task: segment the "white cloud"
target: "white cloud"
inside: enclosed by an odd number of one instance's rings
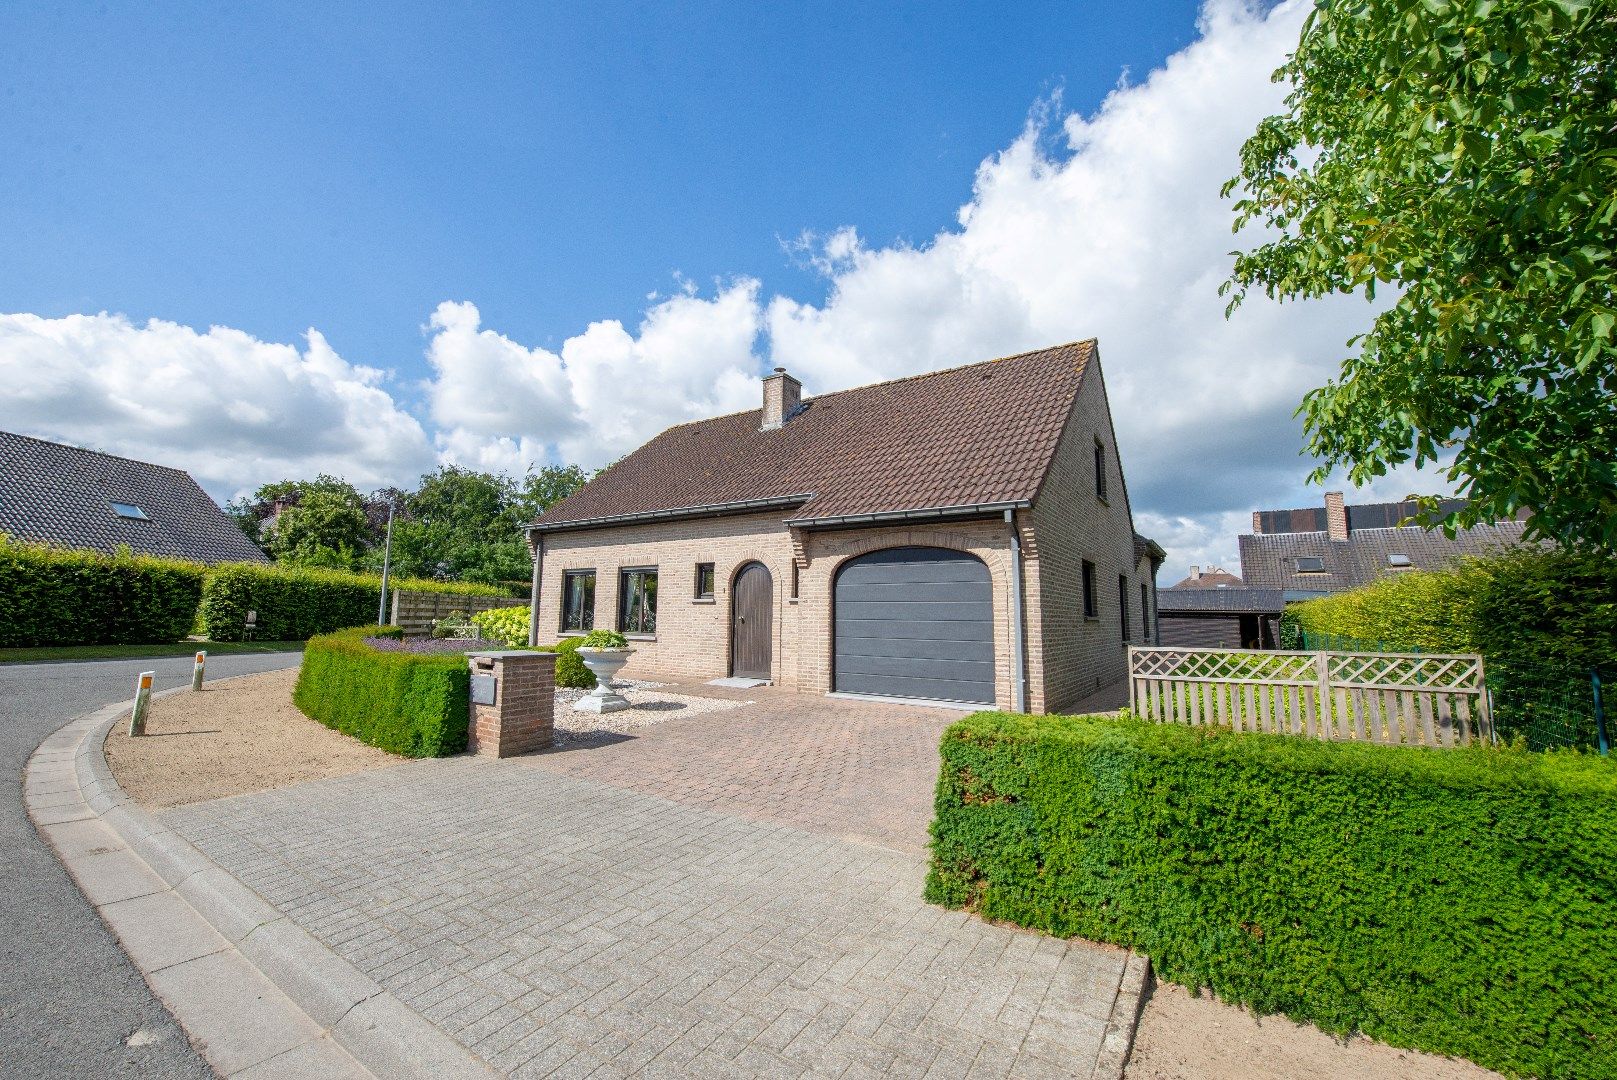
[[[1255,297],[1227,322],[1217,288],[1230,269],[1230,250],[1255,238],[1231,236],[1232,209],[1218,189],[1237,170],[1239,145],[1284,96],[1269,75],[1294,45],[1308,2],[1291,0],[1265,12],[1240,0],[1208,0],[1198,39],[1141,82],[1124,81],[1092,115],[1064,114],[1057,98],[1036,104],[1023,135],[982,164],[956,222],[924,244],[871,247],[851,227],[788,244],[792,256],[823,274],[829,290],[823,303],[764,295],[755,279],[731,280],[705,296],[683,278],[674,293],[650,292],[639,325],[595,321],[554,350],[522,344],[488,327],[472,302],[443,302],[427,323],[425,408],[431,434],[395,402],[381,373],[346,363],[311,329],[306,348],[266,343],[229,329],[195,330],[156,321],[138,328],[119,316],[0,317],[0,360],[11,387],[0,405],[0,424],[186,466],[227,489],[326,468],[363,484],[408,480],[435,458],[515,473],[546,459],[603,465],[671,424],[757,406],[763,359],[789,367],[813,394],[1095,335],[1099,340],[1137,523],[1171,550],[1164,580],[1176,580],[1192,562],[1236,568],[1236,539],[1254,508],[1314,505],[1321,491],[1304,487],[1300,424],[1292,414],[1304,391],[1325,381],[1372,310],[1353,298],[1283,306]],[[1443,485],[1405,469],[1372,492],[1387,498]]]
[[[920,247],[869,248],[850,230],[837,230],[802,257],[829,277],[830,295],[820,306],[777,296],[767,310],[773,359],[800,373],[811,390],[833,389],[1091,336],[1098,338],[1133,505],[1142,529],[1159,531],[1171,557],[1164,579],[1194,562],[1236,565],[1235,535],[1249,524],[1251,508],[1315,503],[1321,493],[1302,484],[1311,464],[1300,457],[1301,427],[1293,413],[1305,391],[1332,376],[1351,336],[1373,313],[1360,299],[1281,305],[1256,296],[1226,321],[1218,286],[1230,271],[1232,250],[1257,238],[1231,235],[1232,209],[1219,188],[1237,169],[1239,148],[1261,118],[1280,110],[1285,89],[1269,77],[1294,45],[1309,4],[1293,0],[1264,13],[1238,0],[1210,0],[1201,17],[1202,37],[1140,83],[1121,83],[1094,114],[1058,116],[1059,101],[1040,103],[1020,138],[979,167],[971,200],[959,211],[958,224]],[[1408,483],[1431,490],[1437,481],[1409,476]],[[1049,146],[1057,129],[1065,145]]]
[[[124,316],[103,313],[50,319],[28,314],[0,314],[0,427],[183,468],[221,498],[270,480],[327,472],[343,475],[362,487],[409,480],[432,463],[432,451],[419,421],[398,407],[384,386],[385,373],[344,361],[317,330],[309,330],[304,348],[262,341],[238,330],[214,326],[205,332],[157,319],[138,326]]]
[[[752,351],[759,332],[758,282],[745,279],[720,288],[710,300],[688,289],[651,306],[634,334],[616,320],[597,321],[564,343],[559,353],[524,347],[491,330],[481,329],[478,310],[471,303],[443,303],[432,318],[427,353],[436,374],[428,390],[432,417],[438,427],[437,441],[444,458],[471,466],[517,472],[548,455],[592,466],[606,464],[672,424],[752,407],[759,401],[758,358]]]

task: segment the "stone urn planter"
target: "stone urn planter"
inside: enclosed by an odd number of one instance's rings
[[[596,679],[596,687],[574,704],[574,710],[597,713],[607,713],[625,710],[630,707],[630,702],[612,688],[613,680],[635,650],[628,648],[603,648],[581,647],[577,649],[578,656]]]

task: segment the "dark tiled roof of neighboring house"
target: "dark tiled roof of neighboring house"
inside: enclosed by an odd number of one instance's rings
[[[1332,592],[1344,591],[1408,569],[1441,569],[1464,557],[1490,554],[1523,542],[1524,523],[1509,521],[1462,531],[1451,540],[1440,531],[1409,527],[1351,530],[1345,541],[1332,541],[1324,531],[1269,533],[1239,536],[1243,577],[1247,585]],[[1323,572],[1299,572],[1298,559],[1321,558]],[[1394,564],[1393,556],[1407,557],[1407,565]]]
[[[1284,604],[1283,590],[1276,588],[1232,587],[1183,589],[1175,587],[1158,592],[1158,611],[1164,614],[1193,613],[1277,613],[1283,610]]]
[[[179,470],[0,431],[0,531],[15,539],[112,552],[122,544],[139,554],[177,557],[210,563],[237,561],[266,562],[267,558],[187,473]],[[121,516],[112,509],[115,502],[139,508],[146,520]]]
[[[760,409],[670,427],[539,518],[536,524],[549,527],[707,507],[738,508],[747,504],[790,506],[790,519],[824,521],[875,514],[1032,501],[1046,472],[1096,347],[1090,340],[805,399],[802,409],[776,430],[760,430]]]
[[[1215,589],[1241,586],[1243,583],[1241,578],[1218,567],[1214,567],[1196,576],[1188,576],[1171,587],[1175,589]]]

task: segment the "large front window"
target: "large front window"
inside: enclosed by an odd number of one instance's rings
[[[657,574],[656,568],[636,568],[622,571],[620,576],[619,615],[620,631],[627,634],[654,634],[656,627]]]
[[[561,632],[585,633],[593,629],[595,577],[595,570],[569,570],[564,572]]]

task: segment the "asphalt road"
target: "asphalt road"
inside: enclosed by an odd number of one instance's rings
[[[212,1073],[159,1002],[28,819],[22,805],[21,771],[39,743],[63,724],[111,702],[130,699],[138,672],[155,670],[157,690],[189,683],[192,660],[183,657],[99,662],[0,665],[0,1077],[210,1077]],[[216,657],[209,661],[208,675],[215,678],[297,665],[301,653]]]

